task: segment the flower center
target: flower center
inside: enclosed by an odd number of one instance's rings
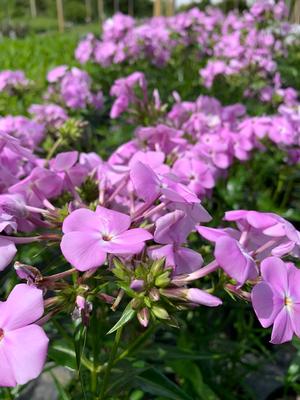
[[[4,337],[4,333],[3,329],[0,328],[0,342]]]
[[[105,241],[110,241],[112,238],[112,236],[108,234],[103,234],[102,236],[102,240]]]
[[[284,302],[285,306],[287,307],[291,307],[293,304],[293,302],[291,298],[289,297],[285,297]]]

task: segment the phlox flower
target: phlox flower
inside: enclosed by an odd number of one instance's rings
[[[87,209],[78,209],[71,213],[65,220],[63,224],[63,237],[61,243],[61,250],[66,259],[78,270],[83,271],[101,266],[105,262],[107,253],[118,255],[130,255],[139,253],[143,249],[146,240],[152,239],[152,235],[144,229],[140,228],[129,229],[131,222],[130,217],[125,214],[99,206],[98,206],[95,212]]]
[[[268,257],[261,264],[261,270],[262,282],[255,285],[251,293],[252,303],[256,314],[262,326],[266,328],[273,325],[271,343],[276,344],[283,343],[291,340],[294,334],[300,337],[300,270],[296,268],[293,263],[284,263],[279,257]]]
[[[48,345],[48,339],[42,328],[34,323],[42,316],[44,311],[43,296],[41,290],[24,284],[20,284],[14,287],[14,288],[5,302],[0,302],[0,386],[12,387],[18,384],[25,384],[30,380],[38,377],[42,370],[45,362]]]

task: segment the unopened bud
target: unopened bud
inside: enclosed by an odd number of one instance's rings
[[[205,305],[210,307],[214,307],[218,306],[223,303],[219,298],[210,294],[203,290],[196,288],[184,289],[186,288],[176,288],[172,289],[161,289],[160,293],[164,296],[175,299],[188,302],[199,305]]]
[[[26,281],[30,284],[32,284],[43,279],[42,275],[40,271],[36,268],[32,266],[20,263],[21,262],[15,262],[14,267],[16,273],[20,279],[28,280]]]
[[[156,317],[160,319],[169,319],[169,315],[167,311],[163,308],[159,306],[153,306],[151,310]]]
[[[149,320],[149,312],[148,308],[143,308],[137,313],[137,317],[139,322],[142,326],[146,328],[148,326]]]
[[[139,292],[143,290],[144,288],[144,281],[139,279],[135,279],[131,282],[130,287],[131,289],[137,292]]]
[[[149,293],[149,296],[151,300],[155,302],[159,300],[160,298],[160,294],[158,289],[156,288],[152,288]]]
[[[155,279],[155,285],[159,287],[165,287],[169,285],[170,283],[170,270],[169,272],[168,270],[164,272]]]
[[[163,272],[163,270],[165,262],[165,258],[160,258],[162,259],[155,260],[152,265],[150,271],[151,274],[155,277],[162,272]]]

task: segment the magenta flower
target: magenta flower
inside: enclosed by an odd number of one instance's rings
[[[44,309],[42,291],[34,287],[27,286],[26,284],[20,284],[14,287],[14,288],[5,302],[0,302],[0,386],[7,386],[9,387],[27,383],[29,380],[34,379],[41,373],[45,362],[48,344],[48,339],[42,328],[34,323],[43,315]]]
[[[131,220],[129,216],[125,214],[98,206],[95,212],[87,209],[79,209],[70,214],[65,220],[63,224],[63,231],[64,235],[61,244],[61,250],[66,259],[79,270],[82,271],[101,266],[105,261],[107,253],[122,255],[130,255],[139,253],[143,248],[146,240],[152,239],[152,235],[144,229],[140,228],[130,229]]]
[[[300,337],[300,271],[295,267],[293,263],[284,263],[279,257],[267,257],[261,264],[261,268],[262,282],[257,284],[253,289],[251,294],[252,302],[255,312],[262,326],[266,328],[273,325],[271,343],[276,344],[283,343],[291,340],[294,333]]]

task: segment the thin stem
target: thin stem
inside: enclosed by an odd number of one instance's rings
[[[110,355],[106,370],[105,371],[104,377],[102,382],[100,394],[99,396],[99,400],[105,400],[105,394],[107,386],[108,386],[110,374],[112,367],[113,367],[115,358],[118,348],[122,333],[122,331],[123,327],[120,327],[116,332],[116,333],[112,349]]]
[[[54,280],[61,279],[68,276],[73,274],[74,273],[78,271],[74,268],[73,268],[66,271],[52,275],[45,277],[44,276],[44,280]]]
[[[152,334],[156,328],[156,326],[157,325],[153,324],[148,328],[125,350],[113,361],[113,365],[115,365],[123,359],[128,356],[141,346],[146,340]]]
[[[10,236],[0,235],[0,239],[5,239],[11,241],[16,244],[25,244],[39,241],[43,240],[41,238],[41,236],[27,237],[18,237]]]
[[[56,142],[54,144],[48,153],[47,157],[46,158],[47,161],[49,161],[55,153],[56,151],[63,142],[63,138],[61,137],[59,138],[58,138]]]
[[[107,201],[109,203],[111,203],[114,198],[127,186],[129,180],[129,176],[127,175],[122,179],[120,183],[116,188]]]

